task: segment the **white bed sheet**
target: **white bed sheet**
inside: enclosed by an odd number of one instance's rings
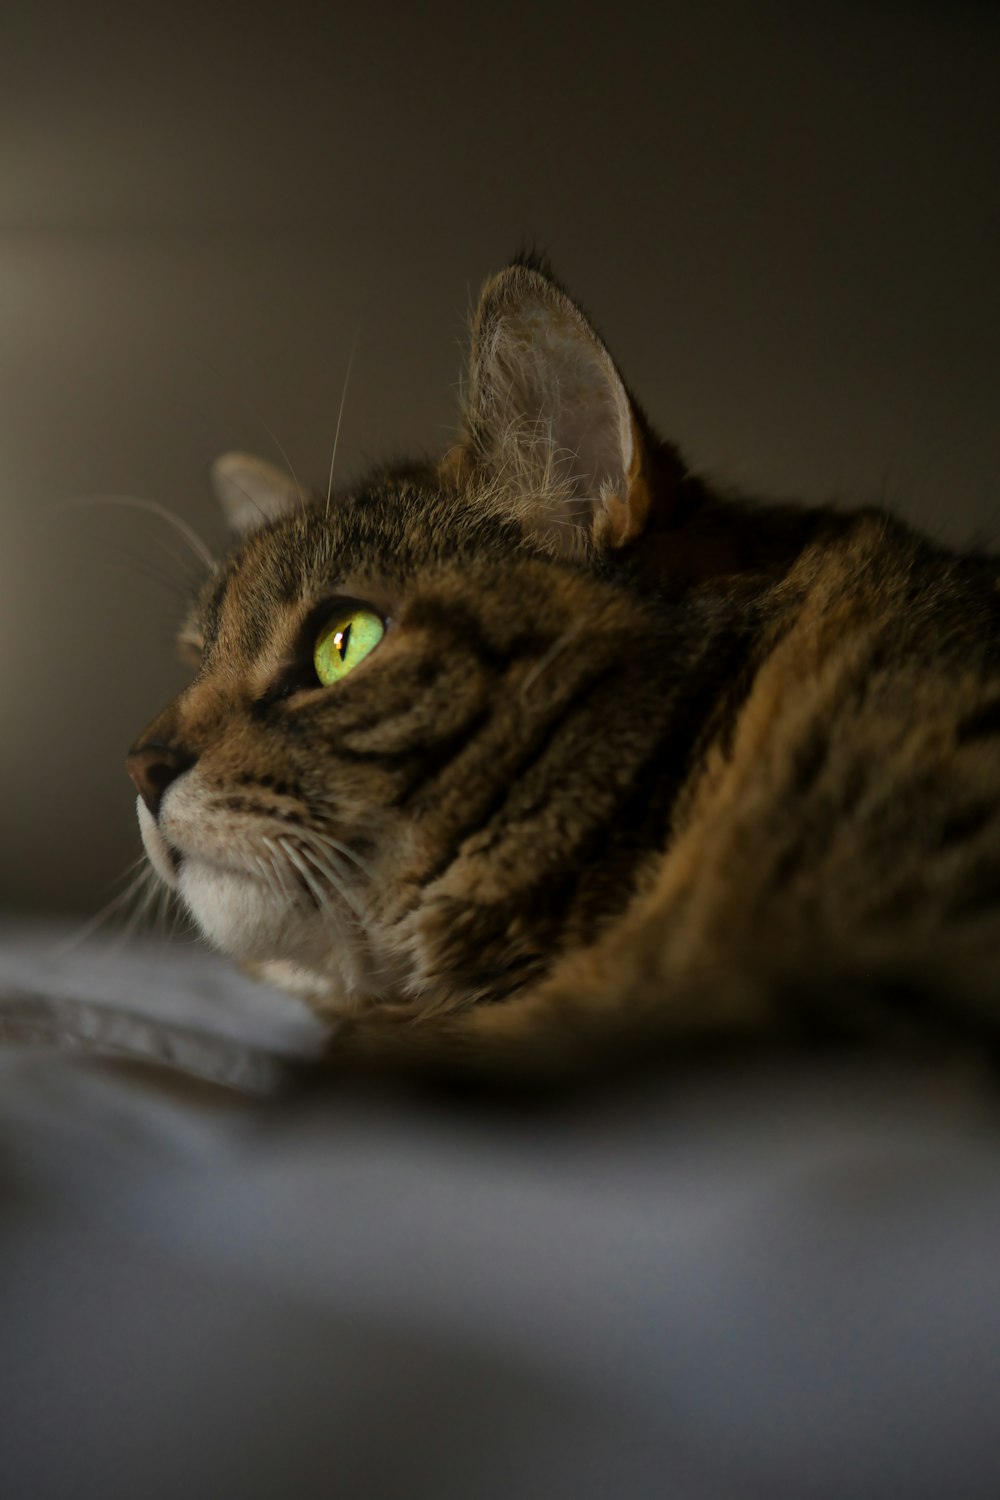
[[[4,1180],[0,1493],[8,1500],[78,1497],[256,1496],[655,1497],[701,1500],[995,1499],[1000,1492],[1000,1135],[992,1096],[913,1069],[839,1059],[720,1066],[559,1106],[490,1105],[407,1089],[282,1093],[282,1059],[316,1050],[318,1028],[298,1005],[249,984],[199,947],[136,943],[117,953],[94,941],[60,952],[66,933],[35,926],[0,932],[0,1110]],[[140,1068],[101,1058],[125,1050],[153,1060]],[[229,1088],[195,1080],[219,1072]]]

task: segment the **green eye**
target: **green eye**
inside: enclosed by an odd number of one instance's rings
[[[336,612],[320,630],[314,649],[313,662],[319,682],[324,685],[330,685],[340,680],[374,649],[384,635],[384,625],[378,615],[364,607]]]

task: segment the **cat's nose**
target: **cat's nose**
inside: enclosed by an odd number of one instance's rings
[[[125,768],[151,814],[156,817],[164,794],[173,781],[193,764],[193,758],[172,746],[154,742],[150,742],[139,746],[126,757]]]

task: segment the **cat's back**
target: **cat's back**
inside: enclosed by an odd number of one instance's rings
[[[844,1035],[919,1033],[927,1027],[991,1033],[1000,924],[1000,567],[996,558],[949,553],[880,513],[859,513],[814,542],[755,600],[756,637],[738,682],[716,707],[675,807],[671,837],[632,904],[598,942],[566,956],[533,1004],[558,1016],[574,1011],[627,1032],[633,1022],[673,1038],[787,1032]],[[486,1021],[487,1028],[517,1031],[514,1014]]]

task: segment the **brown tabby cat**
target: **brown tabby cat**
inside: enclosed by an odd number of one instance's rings
[[[128,758],[148,857],[214,945],[312,1002],[346,1053],[446,1051],[485,1061],[572,1061],[616,1046],[810,1033],[989,1040],[1000,1034],[1000,563],[945,551],[883,514],[738,503],[711,492],[655,434],[583,313],[536,263],[518,262],[486,285],[475,320],[463,438],[441,463],[380,470],[332,502],[304,499],[271,467],[237,454],[218,461],[214,480],[240,539],[208,582],[183,634],[201,659],[195,680],[141,737]]]

